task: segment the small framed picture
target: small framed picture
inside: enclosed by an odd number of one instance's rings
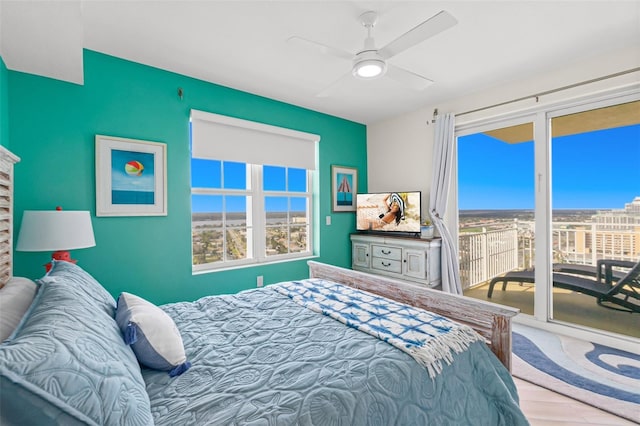
[[[167,216],[167,209],[166,144],[162,143],[120,138],[100,135],[96,135],[95,143],[96,151],[96,216]]]
[[[357,179],[357,169],[348,167],[337,166],[333,165],[332,168],[332,189],[333,211],[336,212],[356,212]]]

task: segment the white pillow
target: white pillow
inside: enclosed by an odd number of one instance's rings
[[[13,277],[4,287],[0,288],[0,342],[4,341],[11,335],[18,325],[31,304],[34,298],[38,286],[31,279],[20,277]]]
[[[171,317],[162,310],[144,299],[129,293],[123,292],[118,298],[116,314],[116,321],[123,335],[125,342],[131,346],[140,364],[153,369],[168,371],[171,377],[179,375],[188,370],[191,364],[187,361],[180,333]]]

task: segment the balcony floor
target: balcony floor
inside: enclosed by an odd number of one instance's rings
[[[592,328],[630,336],[640,338],[640,313],[620,312],[597,305],[595,298],[578,293],[561,289],[554,288],[554,318],[559,321],[568,322]],[[505,291],[501,291],[501,285],[496,285],[491,299],[487,299],[488,282],[463,291],[465,296],[518,308],[525,314],[533,315],[534,285],[528,284],[509,283]]]

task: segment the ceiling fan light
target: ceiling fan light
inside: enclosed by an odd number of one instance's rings
[[[377,59],[365,59],[355,63],[352,71],[354,76],[365,79],[370,79],[378,77],[383,75],[386,70],[386,64],[383,60]]]

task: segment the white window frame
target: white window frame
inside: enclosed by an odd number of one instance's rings
[[[191,187],[191,195],[198,195],[247,196],[247,228],[252,228],[251,237],[247,236],[247,257],[243,259],[229,260],[224,260],[216,262],[192,265],[192,272],[196,273],[262,264],[279,262],[311,257],[313,253],[313,230],[314,226],[313,203],[313,171],[306,170],[306,191],[263,191],[263,180],[262,165],[247,164],[248,184],[248,189],[205,188]],[[307,199],[307,250],[299,252],[266,256],[266,241],[267,231],[265,204],[266,196],[295,197]],[[223,239],[226,239],[226,226],[223,218]],[[287,228],[296,225],[286,224]],[[223,248],[226,252],[226,241]],[[191,257],[193,263],[193,251]]]
[[[285,191],[279,190],[263,190],[262,179],[262,167],[260,167],[260,178],[261,180],[259,188],[260,196],[259,195],[260,210],[262,214],[259,215],[259,220],[264,221],[260,226],[264,231],[264,236],[257,244],[259,252],[264,256],[264,262],[276,262],[291,259],[310,257],[313,253],[313,193],[312,178],[313,172],[307,170],[306,191],[302,192]],[[267,228],[266,219],[266,213],[264,205],[266,197],[306,198],[307,224],[307,251],[266,256],[266,232]],[[289,228],[299,225],[288,223],[282,226]],[[288,185],[288,175],[286,181]],[[286,211],[290,214],[290,209]]]
[[[241,139],[241,143],[251,145],[261,141],[267,146],[277,145],[282,139],[283,147],[289,146],[297,153],[294,157],[290,156],[283,160],[284,164],[253,164],[248,161],[240,159],[238,149],[231,153],[232,158],[213,158],[204,145],[198,145],[205,148],[204,156],[194,156],[192,147],[189,159],[198,158],[220,161],[243,162],[247,165],[247,189],[227,189],[222,182],[222,188],[211,188],[191,187],[191,195],[235,195],[247,197],[247,228],[251,228],[252,232],[247,234],[247,258],[193,265],[193,236],[192,240],[192,273],[199,273],[309,258],[314,255],[314,244],[313,237],[316,224],[313,203],[317,189],[313,183],[313,177],[317,168],[318,156],[317,144],[321,138],[317,135],[221,115],[192,110],[191,117],[213,127],[213,135],[217,131],[215,126],[220,126],[220,134],[233,138],[237,135]],[[306,251],[266,256],[267,228],[265,206],[265,196],[300,197],[307,199],[307,247]],[[306,168],[306,191],[279,191],[263,191],[263,165],[301,169],[300,161],[309,156],[309,143],[314,143],[313,153],[314,159],[310,162],[306,159],[304,164],[314,163],[314,169]],[[267,158],[274,159],[273,150],[264,153]],[[256,153],[257,149],[251,149],[252,158],[260,158]],[[223,239],[226,239],[226,227],[223,222]],[[226,240],[223,248],[226,256]],[[190,233],[193,235],[193,220]],[[296,225],[287,223],[288,228]],[[278,154],[275,161],[281,160]]]

